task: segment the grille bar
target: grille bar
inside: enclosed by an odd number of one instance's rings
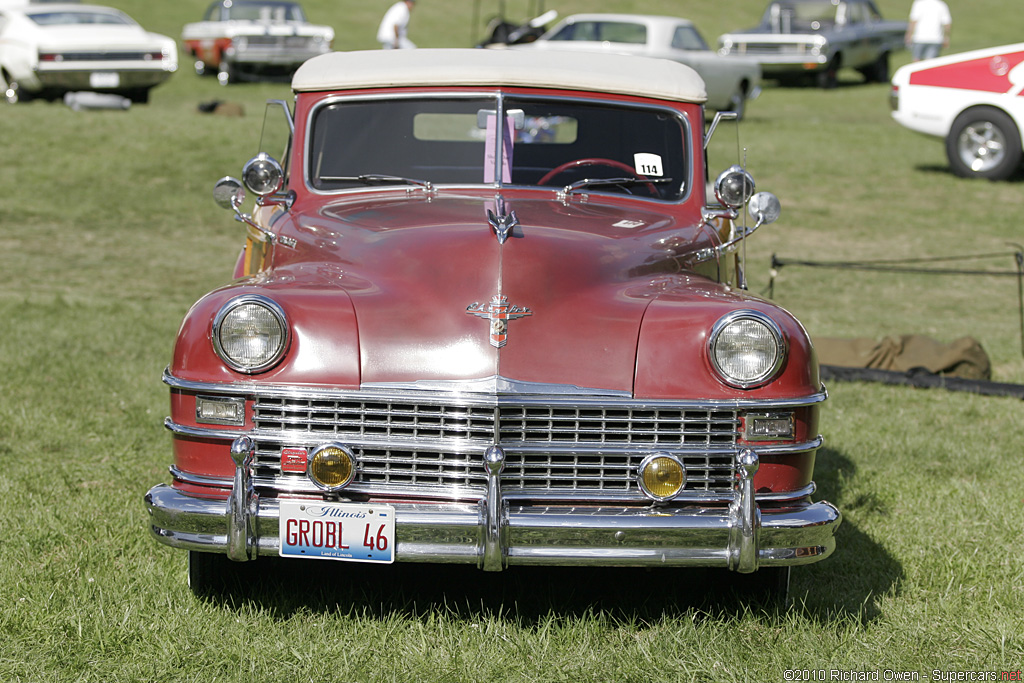
[[[739,414],[737,409],[680,407],[589,403],[546,405],[537,404],[465,405],[455,401],[418,402],[407,399],[304,399],[293,397],[258,397],[254,403],[254,436],[258,442],[255,466],[256,479],[290,491],[303,486],[304,476],[280,472],[280,449],[338,440],[353,448],[359,465],[350,490],[371,493],[410,493],[456,487],[460,493],[485,490],[486,476],[481,454],[495,442],[507,452],[502,479],[503,490],[513,494],[573,492],[613,493],[627,498],[644,498],[636,482],[637,468],[644,457],[657,450],[669,450],[682,460],[687,474],[686,492],[731,492],[735,476],[733,455],[739,428]]]

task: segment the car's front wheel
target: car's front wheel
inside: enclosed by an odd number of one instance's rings
[[[222,59],[217,76],[220,85],[227,85],[237,79],[237,71],[234,65],[227,59]]]
[[[244,568],[242,564],[231,561],[225,554],[194,551],[188,551],[188,586],[197,597],[221,597],[231,594],[239,589],[243,584],[240,574]]]
[[[963,112],[954,122],[946,139],[946,152],[953,173],[958,176],[999,180],[1006,179],[1019,168],[1022,158],[1022,146],[1020,132],[1014,121],[1002,111],[989,107],[980,107]]]
[[[17,81],[10,77],[5,70],[0,70],[0,91],[3,95],[3,99],[10,104],[15,104],[20,101],[24,101],[28,99],[22,91]]]

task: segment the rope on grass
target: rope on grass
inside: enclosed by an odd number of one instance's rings
[[[798,266],[839,270],[853,270],[934,275],[987,276],[1003,277],[1008,276],[1016,277],[1018,286],[1018,307],[1020,326],[1021,351],[1024,356],[1024,246],[1016,244],[1009,244],[1016,249],[1012,254],[1016,266],[1015,270],[972,269],[944,267],[932,267],[927,264],[951,263],[1006,258],[1007,252],[933,257],[849,261],[818,261],[781,258],[772,253],[770,277],[766,291],[769,298],[774,298],[776,276],[781,268],[788,266]]]

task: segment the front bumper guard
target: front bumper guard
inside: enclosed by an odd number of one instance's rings
[[[721,567],[747,574],[761,567],[808,564],[827,558],[835,549],[835,533],[841,522],[841,513],[828,502],[797,501],[761,510],[754,495],[753,478],[758,468],[758,454],[748,448],[737,453],[737,487],[729,507],[602,507],[514,505],[502,497],[500,479],[505,453],[498,447],[491,447],[483,457],[488,476],[487,497],[478,503],[396,504],[396,561],[475,564],[485,571],[499,571],[512,565],[633,566],[686,566]],[[169,546],[197,551],[224,552],[233,560],[244,561],[278,553],[279,504],[276,498],[261,498],[255,491],[249,474],[255,446],[247,436],[234,440],[230,452],[237,467],[229,500],[193,496],[161,483],[145,495],[153,536]]]

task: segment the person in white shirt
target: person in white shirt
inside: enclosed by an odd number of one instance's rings
[[[937,57],[943,48],[948,48],[952,20],[947,4],[942,0],[914,0],[911,8],[908,27],[905,38],[906,44],[910,47],[914,61]]]
[[[408,49],[417,47],[407,37],[407,30],[415,0],[398,0],[387,10],[378,28],[377,39],[383,49]]]

